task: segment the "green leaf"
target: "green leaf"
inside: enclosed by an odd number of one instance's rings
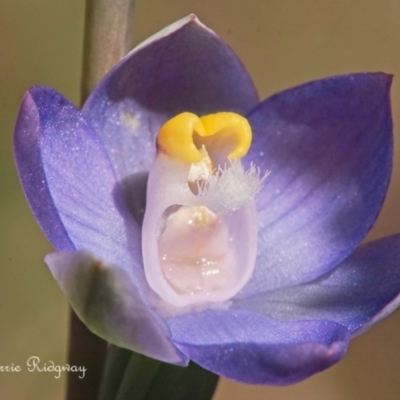
[[[161,362],[116,346],[111,346],[108,355],[103,379],[100,391],[99,400],[185,400],[211,400],[218,382],[218,376],[191,362],[188,367],[181,367]]]

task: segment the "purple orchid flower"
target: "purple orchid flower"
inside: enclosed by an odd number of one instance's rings
[[[250,77],[232,50],[192,15],[168,27],[143,43],[126,56],[99,84],[80,111],[60,94],[47,87],[33,87],[24,96],[15,130],[15,156],[21,182],[33,212],[46,235],[58,252],[47,256],[45,260],[76,313],[92,331],[112,343],[167,362],[185,366],[190,359],[215,373],[244,383],[283,385],[297,382],[329,367],[343,357],[350,339],[368,329],[397,308],[400,300],[400,236],[396,235],[359,246],[381,209],[390,177],[392,162],[392,128],[389,94],[391,77],[382,73],[358,73],[315,81],[280,93],[260,102]],[[231,112],[247,117],[253,133],[252,145],[242,160],[243,168],[256,170],[260,179],[269,171],[253,199],[238,208],[249,210],[237,218],[228,213],[223,226],[234,239],[235,247],[230,253],[240,269],[246,263],[246,277],[230,294],[207,301],[201,296],[191,303],[189,295],[176,290],[173,296],[184,299],[183,304],[176,304],[149,284],[146,267],[160,269],[156,251],[160,233],[160,223],[171,226],[172,236],[165,237],[166,246],[174,246],[175,229],[169,217],[179,214],[174,207],[165,218],[165,206],[185,204],[174,199],[165,182],[174,172],[172,166],[161,163],[156,174],[153,162],[166,149],[156,150],[156,136],[166,121],[186,111],[201,116],[221,112]],[[185,212],[193,212],[191,204],[178,216],[187,219]],[[226,231],[222,230],[215,240],[219,246]],[[216,214],[211,212],[201,217],[214,219]],[[164,275],[160,281],[171,292]],[[258,228],[257,248],[252,239]]]

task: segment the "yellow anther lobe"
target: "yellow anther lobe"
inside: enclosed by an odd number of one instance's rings
[[[226,132],[226,134],[234,138],[237,143],[236,148],[228,155],[231,160],[240,158],[247,154],[251,144],[252,136],[252,131],[247,119],[237,114],[230,112],[219,112],[221,113],[212,114],[200,117],[200,120],[204,126],[205,134],[204,136],[212,136],[222,131]]]
[[[193,140],[193,135],[195,131],[200,137],[210,137],[218,134],[224,136],[228,140],[235,143],[235,147],[230,153],[228,157],[232,160],[241,158],[247,153],[250,147],[252,138],[251,128],[246,118],[234,113],[228,112],[223,112],[199,117],[194,114],[188,112],[184,112],[167,121],[160,130],[157,139],[157,143],[160,149],[171,157],[187,163],[198,163],[203,159],[204,153],[195,144]]]
[[[197,132],[199,135],[204,136],[204,128],[198,116],[188,112],[184,112],[167,121],[160,129],[157,139],[158,146],[171,157],[188,163],[199,162],[204,158],[193,142],[193,132]]]

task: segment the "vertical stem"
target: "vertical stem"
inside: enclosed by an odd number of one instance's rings
[[[67,400],[94,400],[98,397],[99,390],[107,348],[107,342],[103,340],[89,331],[72,310],[70,312],[70,330],[68,364],[71,366],[83,366],[87,369],[84,378],[80,379],[78,373],[69,373],[67,380]]]
[[[133,16],[134,10],[135,0],[86,0],[86,10],[85,23],[84,44],[83,63],[81,87],[81,101],[83,103],[102,77],[131,49],[132,39]]]
[[[86,0],[83,62],[81,86],[81,105],[99,81],[131,48],[134,4],[135,0]],[[84,379],[79,379],[79,374],[73,373],[68,374],[67,391],[67,400],[95,400],[98,394],[107,348],[107,343],[89,331],[71,309],[70,320],[70,332],[68,364],[76,366],[85,366],[87,371]]]

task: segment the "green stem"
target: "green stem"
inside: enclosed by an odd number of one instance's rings
[[[67,400],[93,400],[97,398],[103,371],[103,367],[105,360],[107,348],[107,343],[103,340],[89,331],[72,310],[70,311],[70,332],[69,347],[68,364],[71,366],[85,367],[87,370],[83,379],[78,378],[80,374],[74,373],[69,373],[67,383]]]
[[[81,84],[81,98],[82,104],[100,80],[118,61],[122,59],[131,48],[132,40],[133,17],[135,0],[86,0],[86,10],[83,61],[82,77]]]
[[[86,0],[86,6],[83,61],[81,87],[81,105],[99,81],[131,48],[134,5],[135,0]],[[85,366],[87,371],[84,379],[79,379],[79,374],[71,373],[68,376],[66,400],[93,400],[97,398],[99,390],[107,348],[106,342],[90,332],[71,309],[70,324],[70,332],[68,364],[72,366]]]

